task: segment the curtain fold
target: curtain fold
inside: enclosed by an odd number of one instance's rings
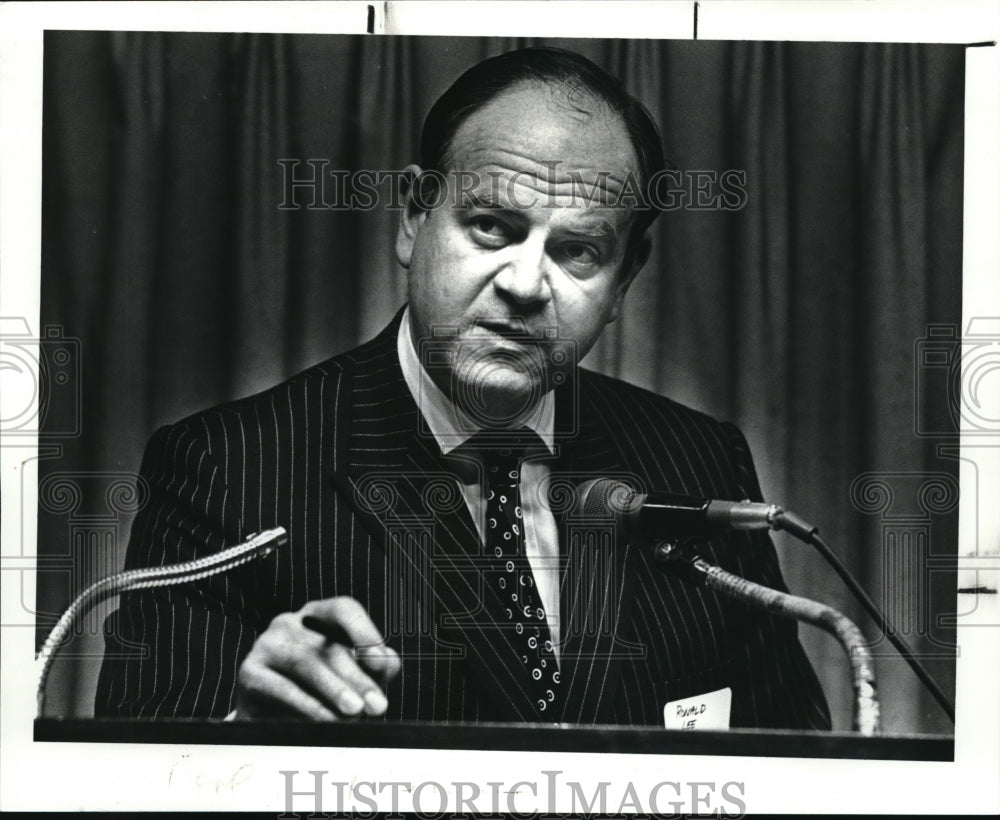
[[[234,115],[229,122],[235,163],[228,170],[235,195],[234,231],[230,246],[234,262],[230,301],[233,307],[229,337],[233,339],[230,390],[240,396],[260,388],[253,377],[261,361],[274,360],[284,372],[294,365],[295,327],[285,320],[299,311],[298,284],[291,267],[289,213],[274,207],[282,195],[282,180],[274,174],[275,157],[289,157],[289,79],[286,59],[287,41],[285,37],[253,34],[240,36],[235,44],[233,82]]]
[[[419,126],[432,102],[462,70],[485,57],[523,44],[551,42],[577,50],[619,75],[661,126],[667,155],[680,172],[745,173],[746,202],[740,209],[677,209],[662,215],[654,228],[652,257],[586,364],[740,424],[752,445],[765,494],[816,523],[875,597],[937,612],[953,611],[953,587],[943,575],[928,583],[917,558],[887,547],[891,513],[873,503],[868,474],[891,474],[897,513],[912,476],[957,475],[955,462],[938,456],[935,441],[915,435],[915,413],[946,418],[945,394],[928,390],[914,366],[915,348],[930,323],[960,323],[964,56],[961,46],[860,44],[367,37],[301,35],[48,32],[45,40],[42,315],[81,343],[83,435],[64,441],[61,457],[43,461],[42,478],[67,471],[127,475],[137,471],[145,441],[156,427],[211,405],[254,392],[374,335],[405,300],[405,278],[392,253],[398,211],[385,208],[308,208],[309,189],[296,188],[300,208],[280,208],[289,191],[288,160],[299,183],[316,173],[327,203],[336,199],[344,171],[397,171],[418,160]],[[879,659],[889,731],[950,731],[949,725],[898,658]],[[776,538],[790,588],[841,607],[871,635],[876,630],[817,556],[781,537]],[[826,635],[800,630],[841,727],[851,720],[846,661]],[[88,515],[105,514],[103,497],[84,495],[76,514],[43,509],[39,514],[40,553],[61,554],[71,528]],[[98,658],[70,665],[55,701],[86,715]],[[956,511],[938,504],[921,549],[955,554]],[[38,610],[47,614],[65,607],[75,582],[39,573]],[[908,639],[929,654],[948,636],[907,620]],[[123,559],[131,512],[117,510],[114,563]],[[946,688],[953,684],[953,664],[945,657],[928,661]]]

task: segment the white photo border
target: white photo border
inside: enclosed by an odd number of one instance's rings
[[[279,771],[327,771],[330,780],[436,782],[500,783],[508,790],[519,781],[544,784],[546,771],[559,771],[560,781],[631,783],[641,796],[663,781],[743,784],[741,798],[749,812],[938,813],[1000,811],[1000,644],[998,596],[983,596],[958,626],[957,713],[955,763],[603,754],[329,748],[33,743],[34,688],[28,660],[34,653],[34,630],[2,629],[0,796],[3,809],[285,811],[285,780]],[[10,3],[0,8],[0,316],[23,316],[37,329],[40,309],[42,40],[45,29],[244,31],[365,33],[372,5],[376,29],[407,34],[626,36],[692,39],[697,24],[698,39],[827,40],[978,43],[1000,39],[1000,6],[992,2],[737,2],[718,0],[697,3],[505,2],[472,3]],[[1000,161],[1000,46],[967,48],[963,327],[973,316],[1000,316]],[[997,586],[996,548],[1000,541],[998,457],[1000,440],[994,446],[963,450],[962,489],[978,488],[978,516],[969,516],[963,497],[959,549],[968,583]],[[0,440],[3,569],[16,568],[33,557],[35,522],[21,518],[21,509],[36,509],[32,499],[20,498],[20,487],[34,487],[37,442]],[[515,802],[520,811],[570,810],[568,791],[552,796],[522,787]],[[2,599],[3,612],[34,596],[32,588]],[[19,396],[0,392],[4,406],[18,406]],[[380,809],[391,808],[389,791],[376,797]],[[305,814],[313,805],[298,800],[295,807]],[[439,801],[428,796],[426,805],[436,810]]]

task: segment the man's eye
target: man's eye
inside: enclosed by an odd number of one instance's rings
[[[476,216],[470,223],[474,236],[480,241],[490,245],[498,245],[510,239],[510,232],[506,224],[496,218],[488,216]]]
[[[599,257],[595,249],[584,243],[574,242],[563,244],[563,255],[569,261],[579,264],[589,265],[597,262]]]

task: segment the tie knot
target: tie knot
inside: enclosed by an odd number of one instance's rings
[[[548,450],[537,433],[526,426],[507,431],[485,431],[478,433],[469,440],[467,446],[479,455],[484,465],[512,469],[517,469],[522,460],[536,456],[548,454]]]

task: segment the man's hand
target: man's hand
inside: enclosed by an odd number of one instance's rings
[[[335,720],[348,716],[383,714],[389,704],[378,681],[385,685],[400,672],[401,664],[398,654],[384,643],[384,639],[359,602],[351,597],[336,597],[308,603],[297,612],[278,615],[255,643],[237,675],[236,720],[291,715],[317,720]]]

